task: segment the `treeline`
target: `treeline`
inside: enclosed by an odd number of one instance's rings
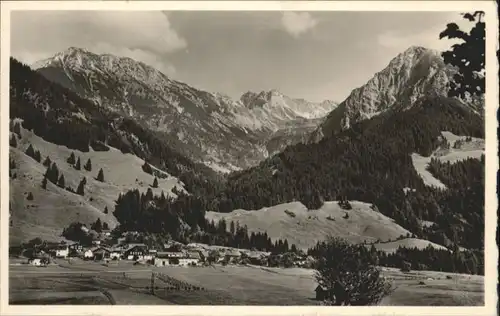
[[[439,271],[453,273],[476,274],[484,275],[484,253],[480,251],[460,251],[455,248],[453,252],[447,249],[437,249],[429,245],[424,249],[400,247],[393,253],[389,253],[377,250],[373,244],[370,248],[363,246],[357,248],[361,252],[361,256],[373,263],[381,266],[398,268],[406,271],[413,270],[424,270]],[[315,258],[319,258],[324,255],[323,250],[325,247],[325,242],[319,242],[308,250],[307,254]]]
[[[120,149],[123,153],[132,153],[147,161],[156,167],[180,178],[189,192],[201,195],[212,194],[219,190],[222,179],[213,171],[204,165],[195,163],[171,148],[155,133],[130,119],[122,117],[116,113],[112,113],[88,100],[81,98],[75,93],[47,79],[43,76],[11,57],[10,62],[10,118],[23,118],[23,127],[33,132],[47,141],[73,149],[88,152],[90,147],[97,151],[108,151],[110,146]]]
[[[277,240],[273,242],[267,233],[249,233],[247,226],[240,226],[238,222],[232,222],[228,223],[223,219],[216,223],[206,220],[204,210],[206,205],[196,204],[200,201],[186,194],[175,189],[172,191],[178,196],[177,200],[166,196],[163,191],[160,196],[154,196],[150,187],[145,194],[136,189],[120,195],[116,202],[114,215],[120,224],[119,230],[123,232],[128,231],[135,231],[156,234],[167,234],[173,239],[184,243],[195,242],[231,247],[274,252],[298,251],[295,245],[289,245],[287,240]],[[189,211],[180,211],[179,205],[189,205]]]

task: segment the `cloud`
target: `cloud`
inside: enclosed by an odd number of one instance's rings
[[[49,57],[72,46],[84,48],[95,53],[108,53],[132,58],[146,63],[170,74],[174,71],[173,67],[166,59],[167,54],[186,48],[187,42],[172,27],[167,16],[161,12],[149,11],[140,12],[114,11],[16,11],[11,15],[11,54],[26,63],[30,64],[40,59]]]
[[[459,40],[446,38],[440,39],[439,34],[446,29],[446,25],[438,24],[436,26],[426,29],[425,31],[399,32],[392,30],[384,32],[378,35],[377,40],[378,44],[384,48],[402,51],[411,46],[416,45],[440,51],[448,50],[454,44],[460,42]],[[462,30],[470,31],[471,25],[463,21],[454,21],[452,22],[457,23]]]
[[[302,34],[313,28],[317,25],[317,20],[314,19],[309,13],[305,12],[287,12],[289,11],[283,13],[281,21],[283,26],[288,33],[295,37],[299,37]]]

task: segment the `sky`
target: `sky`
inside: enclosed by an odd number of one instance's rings
[[[106,53],[133,58],[155,67],[170,77],[204,90],[226,94],[236,99],[246,92],[276,89],[289,96],[313,101],[332,100],[340,102],[347,97],[352,90],[366,83],[374,74],[387,66],[391,59],[411,46],[416,45],[439,50],[448,50],[452,42],[439,39],[439,33],[446,28],[446,24],[463,20],[458,12],[346,12],[238,11],[142,11],[14,11],[11,16],[11,55],[25,63],[30,64],[53,55],[70,47],[80,47],[96,53]]]

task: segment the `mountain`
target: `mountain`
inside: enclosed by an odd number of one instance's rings
[[[11,221],[10,238],[12,242],[25,241],[30,238],[39,237],[49,240],[58,240],[63,229],[70,223],[79,221],[89,225],[97,219],[107,222],[112,229],[118,222],[113,213],[115,201],[121,193],[135,188],[142,193],[152,190],[153,195],[163,193],[173,198],[180,192],[204,195],[219,191],[214,187],[208,189],[207,182],[214,186],[221,180],[215,172],[204,165],[195,163],[173,149],[155,134],[131,120],[105,110],[90,101],[83,99],[71,91],[49,80],[11,57],[10,64],[10,160],[10,209]],[[43,187],[44,178],[49,167],[57,169],[56,176]],[[87,179],[82,194],[76,194],[83,178]],[[80,163],[67,162],[71,152]],[[99,169],[103,169],[104,181],[98,180]],[[84,167],[90,159],[92,168],[88,170]],[[158,181],[158,188],[152,187],[155,177]],[[63,185],[59,177],[64,175]],[[106,206],[110,212],[105,213]]]
[[[274,91],[244,94],[240,100],[234,100],[222,94],[206,92],[170,78],[152,67],[129,58],[115,56],[108,54],[98,55],[83,49],[72,47],[48,59],[35,63],[32,67],[49,79],[75,92],[82,97],[94,101],[102,107],[141,123],[149,129],[157,132],[174,148],[195,161],[203,163],[219,171],[227,171],[236,170],[254,165],[271,154],[266,147],[266,142],[283,127],[296,126],[298,133],[291,133],[285,144],[296,142],[295,134],[303,132],[302,126],[307,126],[310,131],[311,120],[325,115],[336,106],[333,102],[314,103],[290,98]]]
[[[439,52],[417,46],[413,46],[391,60],[387,67],[373,76],[366,84],[353,90],[350,95],[331,112],[310,138],[311,141],[318,141],[324,137],[329,137],[338,132],[346,129],[358,122],[381,114],[390,110],[406,110],[410,108],[419,100],[427,97],[446,96],[449,82],[456,70],[450,66],[445,64]],[[475,100],[476,110],[478,109],[477,105],[480,101]]]
[[[437,96],[422,98],[406,111],[390,111],[356,123],[331,138],[326,138],[317,143],[292,145],[255,167],[230,175],[222,191],[215,196],[203,198],[216,202],[209,211],[230,212],[236,209],[256,210],[284,203],[299,201],[312,211],[320,208],[324,201],[348,199],[374,204],[382,214],[393,219],[401,226],[417,236],[448,247],[455,243],[466,248],[482,248],[482,238],[476,238],[484,232],[484,146],[481,155],[475,152],[481,150],[479,139],[484,139],[484,119],[459,100]],[[437,179],[445,185],[445,190],[428,184],[422,176],[420,167],[413,158],[417,153],[419,157],[429,157],[427,170]],[[462,145],[452,144],[442,135],[456,135],[464,144],[468,139],[480,145],[461,149]],[[423,226],[422,222],[432,222],[432,225]],[[471,151],[471,156],[464,151]]]

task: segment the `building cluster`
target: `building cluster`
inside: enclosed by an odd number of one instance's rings
[[[143,243],[127,242],[121,238],[112,246],[109,241],[104,244],[103,240],[94,240],[92,246],[87,246],[77,242],[72,243],[50,244],[30,258],[29,263],[36,265],[43,265],[49,262],[51,258],[78,258],[90,261],[115,261],[124,260],[150,264],[158,267],[171,266],[197,266],[207,264],[247,264],[263,266],[307,267],[310,260],[305,254],[288,253],[284,254],[272,254],[268,252],[255,251],[244,249],[238,249],[226,247],[210,247],[200,244],[191,244],[185,245],[173,241],[160,247],[153,248]],[[285,260],[289,264],[282,264]]]

